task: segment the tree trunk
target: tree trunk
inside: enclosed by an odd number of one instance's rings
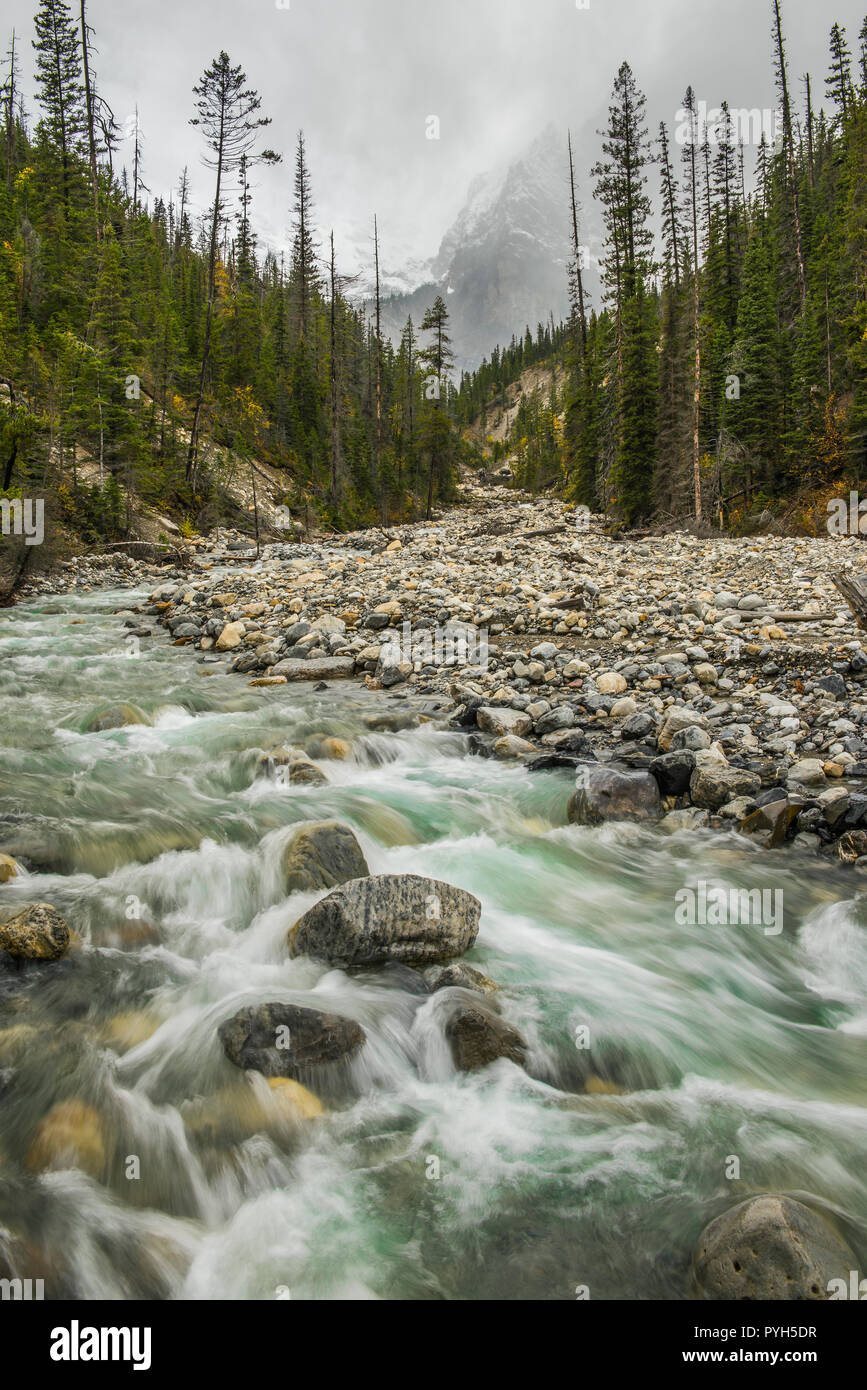
[[[779,0],[774,0],[775,41],[782,106],[783,131],[787,154],[792,196],[800,302],[803,309],[806,297],[806,288],[797,179],[794,158],[794,149],[791,116],[781,23]]]
[[[376,215],[374,221],[375,261],[375,326],[376,342],[375,346],[376,358],[376,483],[382,489],[381,509],[383,524],[387,519],[387,501],[382,480],[382,363],[381,340],[381,314],[379,268],[378,227]]]
[[[215,279],[215,271],[223,162],[223,135],[221,131],[217,161],[217,175],[215,197],[210,240],[207,308],[204,347],[199,382],[189,445],[186,472],[187,482],[193,481],[197,456],[199,428],[210,346]]]
[[[85,8],[85,0],[80,0],[80,13],[83,66],[88,134],[89,156],[96,235],[98,241],[101,235],[98,201],[98,178],[92,90],[89,69],[89,58],[88,31]]]

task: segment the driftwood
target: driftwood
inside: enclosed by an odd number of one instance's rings
[[[831,575],[832,582],[845,599],[858,621],[859,625],[867,627],[867,575],[853,575],[844,571],[840,571]]]
[[[768,616],[775,622],[821,621],[831,619],[836,615],[832,612],[781,611],[772,611],[763,616]]]
[[[543,537],[564,533],[567,529],[565,525],[548,528],[529,531],[519,531],[515,533],[517,539],[525,539]]]

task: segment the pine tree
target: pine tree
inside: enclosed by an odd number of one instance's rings
[[[846,42],[846,31],[835,22],[830,32],[830,63],[829,74],[825,82],[827,96],[833,103],[837,110],[839,120],[845,121],[851,108],[854,96],[852,89],[851,72],[851,55]]]
[[[299,131],[297,141],[294,192],[294,216],[290,284],[290,292],[294,307],[296,328],[299,338],[303,340],[307,331],[313,298],[321,289],[318,265],[318,250],[314,235],[313,203],[303,131]]]
[[[205,166],[215,171],[216,181],[209,240],[207,304],[202,357],[187,459],[187,481],[193,480],[197,458],[201,415],[205,392],[214,310],[218,240],[223,210],[223,184],[226,177],[239,167],[242,156],[249,154],[259,129],[270,124],[270,118],[259,117],[261,99],[255,91],[246,87],[246,75],[240,66],[233,67],[226,52],[222,51],[205,71],[201,80],[193,89],[196,99],[196,114],[189,123],[202,129],[208,152],[204,158]],[[268,162],[276,162],[277,157],[273,151],[265,149],[259,157]]]
[[[781,434],[781,392],[778,368],[779,346],[771,264],[767,246],[759,233],[754,231],[749,241],[743,267],[743,278],[735,340],[732,353],[732,365],[739,382],[739,397],[730,403],[729,420],[730,426],[744,452],[744,463],[741,470],[748,500],[755,483],[770,481],[774,475]]]
[[[69,214],[72,182],[76,162],[83,153],[83,137],[87,128],[79,37],[75,22],[65,0],[41,0],[34,22],[37,38],[32,42],[36,53],[37,100],[43,111],[41,124],[48,141],[59,153],[61,165],[62,200],[65,215]]]
[[[424,420],[423,442],[429,455],[429,467],[426,518],[431,518],[435,484],[442,490],[447,482],[446,474],[451,454],[451,428],[445,408],[448,394],[448,373],[453,363],[451,340],[448,332],[449,314],[443,297],[438,294],[433,305],[425,312],[420,331],[433,334],[431,342],[416,353],[419,363],[428,368],[430,374],[426,382],[425,399],[431,403]]]
[[[692,459],[692,471],[694,506],[696,520],[701,521],[702,509],[700,462],[700,421],[701,375],[699,252],[698,231],[698,197],[696,171],[696,152],[698,141],[698,124],[694,94],[691,85],[687,90],[683,100],[683,110],[687,113],[688,133],[684,148],[684,158],[688,171],[688,184],[687,197],[691,234],[692,256],[691,260],[693,299],[693,356],[694,362],[693,385]]]
[[[660,122],[658,140],[660,148],[659,160],[662,170],[662,217],[664,260],[664,267],[667,278],[673,279],[675,288],[679,288],[680,281],[681,261],[679,241],[679,192],[670,161],[667,131],[664,122]]]

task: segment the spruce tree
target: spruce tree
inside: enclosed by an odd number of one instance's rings
[[[41,0],[34,22],[37,38],[32,42],[36,53],[37,101],[43,112],[41,124],[50,146],[58,153],[60,160],[63,209],[67,216],[70,208],[71,186],[76,163],[84,151],[83,139],[87,127],[79,36],[75,21],[65,0]]]
[[[242,157],[249,154],[259,130],[270,123],[270,119],[258,115],[262,100],[255,91],[246,86],[246,75],[240,66],[233,67],[226,52],[222,51],[209,66],[193,89],[196,99],[196,114],[189,123],[201,128],[206,144],[205,166],[215,172],[216,180],[211,219],[207,266],[208,277],[206,315],[201,364],[187,459],[187,480],[193,480],[198,451],[200,423],[206,383],[214,312],[218,240],[223,212],[223,185],[226,178],[239,167]],[[268,162],[276,162],[278,156],[270,149],[262,152],[260,158]]]

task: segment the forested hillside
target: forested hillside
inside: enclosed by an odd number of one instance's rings
[[[604,304],[591,307],[581,281],[586,255],[580,232],[581,181],[573,168],[571,310],[564,343],[541,326],[463,380],[460,401],[467,418],[501,410],[507,387],[531,361],[568,359],[568,386],[556,396],[537,389],[525,402],[506,445],[491,452],[510,456],[523,485],[548,485],[557,478],[576,502],[612,513],[627,524],[677,518],[738,527],[748,514],[801,504],[805,516],[824,517],[824,498],[867,478],[867,19],[853,56],[845,31],[833,25],[826,80],[793,78],[788,69],[779,3],[773,0],[771,14],[779,103],[774,141],[757,128],[759,112],[732,112],[725,101],[707,115],[687,87],[674,130],[662,122],[652,141],[645,120],[645,99],[627,62],[616,75],[602,148],[588,188],[602,205],[608,235],[602,261]],[[661,246],[652,235],[654,224],[662,227]]]
[[[448,315],[442,299],[432,304],[420,324],[408,323],[398,352],[347,296],[351,287],[335,263],[333,236],[318,225],[303,136],[292,133],[286,168],[261,99],[224,51],[206,66],[189,99],[189,118],[198,128],[214,194],[204,216],[192,214],[186,168],[170,193],[149,192],[139,127],[123,132],[101,94],[84,0],[74,10],[63,0],[40,0],[32,40],[37,60],[35,110],[29,111],[21,80],[22,53],[32,36],[11,36],[0,95],[3,146],[0,203],[0,484],[7,497],[49,488],[63,522],[84,537],[122,534],[137,502],[157,504],[197,529],[219,518],[219,464],[255,458],[285,472],[287,506],[311,508],[325,522],[338,527],[423,514],[452,495],[461,446],[452,421]],[[278,256],[257,244],[251,179],[256,165],[273,166],[266,176],[284,181],[291,256]]]
[[[303,135],[291,133],[286,151],[245,71],[222,52],[205,67],[188,103],[211,181],[211,205],[195,215],[186,168],[171,191],[149,190],[140,129],[121,130],[101,93],[85,1],[40,0],[32,36],[11,35],[0,90],[0,490],[7,498],[51,491],[54,521],[89,539],[123,535],[140,504],[163,508],[191,531],[221,518],[220,470],[255,459],[280,471],[286,504],[337,528],[416,517],[453,498],[461,465],[479,466],[488,424],[503,417],[508,387],[530,366],[545,367],[503,437],[488,441],[487,459],[508,459],[518,485],[561,489],[576,502],[611,514],[626,525],[675,520],[738,527],[751,515],[801,502],[805,514],[821,515],[822,499],[867,476],[867,23],[853,46],[840,26],[832,27],[826,75],[794,77],[788,69],[780,5],[771,0],[771,34],[779,96],[778,113],[706,109],[687,86],[675,119],[649,134],[644,97],[628,62],[616,74],[598,161],[585,182],[568,145],[562,153],[571,188],[570,320],[530,327],[454,387],[447,305],[437,297],[418,324],[409,320],[396,350],[382,330],[377,296],[365,311],[335,259],[333,233],[319,225]],[[285,183],[288,255],[263,248],[256,237],[255,178]],[[593,196],[602,207],[607,235],[601,258],[603,303],[591,304],[583,279],[590,249],[582,242],[582,201]],[[22,53],[31,42],[37,59],[32,111],[22,85]],[[379,284],[378,225],[371,215],[373,283]]]

